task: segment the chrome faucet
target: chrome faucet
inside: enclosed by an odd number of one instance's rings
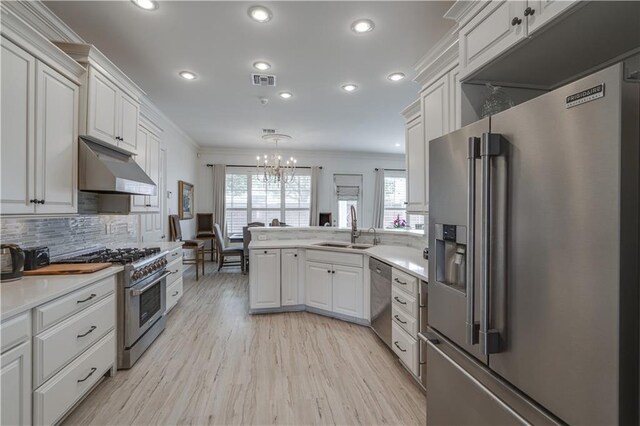
[[[360,236],[361,232],[357,230],[357,216],[355,207],[352,205],[350,206],[351,224],[351,229],[352,227],[351,236],[351,244],[355,244],[356,243],[356,239]]]
[[[381,241],[380,238],[377,237],[377,232],[375,228],[374,227],[370,227],[367,231],[369,234],[372,229],[374,233],[373,244],[374,246],[380,244]]]

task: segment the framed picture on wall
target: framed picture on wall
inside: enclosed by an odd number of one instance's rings
[[[194,216],[194,185],[190,183],[179,180],[179,201],[178,205],[179,213],[179,219],[192,219]]]

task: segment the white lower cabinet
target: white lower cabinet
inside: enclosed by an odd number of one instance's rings
[[[27,341],[1,355],[0,384],[1,408],[0,423],[3,425],[31,425],[31,344],[28,339]]]
[[[332,311],[332,272],[331,265],[316,262],[306,261],[306,272],[305,280],[306,284],[306,305],[316,308],[328,311]]]
[[[115,332],[111,331],[92,347],[73,361],[43,385],[33,392],[33,402],[34,424],[41,425],[53,424],[60,420],[63,415],[92,388],[95,383],[110,369],[114,362]]]
[[[254,309],[277,308],[281,306],[280,249],[265,249],[263,250],[250,250],[250,308]]]
[[[418,376],[419,358],[419,345],[416,339],[413,338],[395,322],[392,320],[392,348],[403,364],[416,376]]]
[[[281,249],[281,305],[284,306],[298,305],[298,289],[299,277],[298,270],[299,264],[298,260],[299,258],[298,249]]]
[[[332,284],[333,304],[333,312],[359,318],[363,317],[363,268],[335,265],[332,270],[333,280]]]
[[[167,295],[166,300],[166,312],[168,312],[176,305],[183,294],[183,279],[179,278],[168,287],[166,291]]]

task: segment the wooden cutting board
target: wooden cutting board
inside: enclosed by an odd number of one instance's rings
[[[112,266],[112,263],[90,263],[86,264],[53,264],[34,270],[24,271],[24,276],[54,275],[79,274],[89,274]]]

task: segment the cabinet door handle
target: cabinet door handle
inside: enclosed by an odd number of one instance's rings
[[[86,332],[82,334],[77,335],[77,338],[81,338],[86,336],[93,332],[97,327],[95,326],[91,326],[89,330]]]
[[[172,297],[174,297],[178,295],[179,293],[179,291],[174,291],[176,292],[172,293]]]
[[[395,341],[394,344],[401,352],[406,352],[407,350],[400,347],[397,341]]]
[[[396,315],[398,314],[394,315],[394,318],[398,321],[403,324],[407,324],[407,322],[400,319],[398,315]]]
[[[331,273],[331,270],[327,270],[328,273]]]
[[[332,274],[335,274],[337,272],[334,270],[333,269]]]
[[[524,12],[524,16],[533,16],[535,12],[535,9],[531,8],[532,7],[527,7]]]
[[[298,254],[294,254],[294,257],[298,257]]]
[[[265,254],[269,253],[265,250],[264,253]]]
[[[405,302],[400,299],[396,296],[394,296],[394,300],[395,300],[399,303],[405,305],[408,303],[406,302]]]
[[[403,282],[401,281],[397,278],[395,278],[394,281],[402,285],[407,285],[407,282]]]
[[[80,383],[85,381],[91,376],[92,376],[97,369],[98,368],[93,367],[90,372],[86,377],[82,379],[78,379],[77,382]]]
[[[28,203],[37,204],[38,202],[38,200],[36,199],[32,199],[28,201],[30,202]]]
[[[518,18],[519,17],[514,17],[511,22],[512,27],[513,26],[520,25],[522,23],[522,19]]]
[[[86,302],[92,299],[97,296],[96,294],[92,294],[87,298],[82,300],[78,300],[77,303],[78,304]]]

